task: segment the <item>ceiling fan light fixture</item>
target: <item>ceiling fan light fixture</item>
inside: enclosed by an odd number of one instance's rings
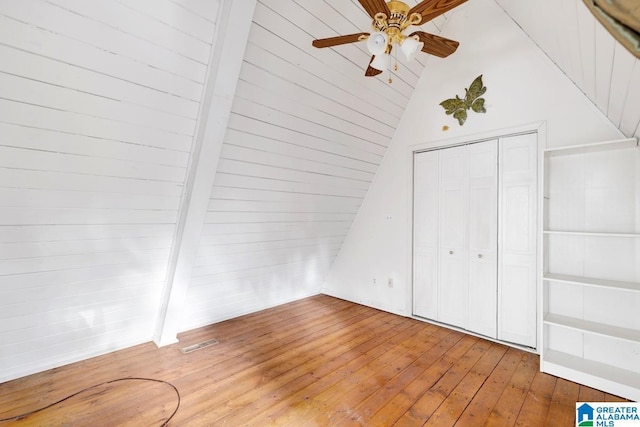
[[[391,62],[390,55],[386,53],[382,53],[374,56],[374,57],[370,64],[370,67],[383,72],[388,70]]]
[[[389,40],[388,35],[384,32],[374,32],[368,37],[367,42],[367,48],[372,55],[380,55],[385,53]]]
[[[417,53],[421,51],[424,46],[424,43],[420,41],[416,36],[408,37],[404,40],[400,46],[401,50],[408,61],[412,61],[416,57]]]

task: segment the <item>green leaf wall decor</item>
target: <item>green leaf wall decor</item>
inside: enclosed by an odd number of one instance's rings
[[[473,111],[477,113],[486,113],[486,110],[484,106],[485,100],[481,96],[486,92],[487,88],[483,86],[482,75],[480,75],[473,81],[468,89],[465,89],[465,98],[461,99],[458,95],[454,98],[444,100],[439,104],[444,108],[447,115],[452,115],[459,123],[462,126],[465,122],[467,118],[467,110],[471,109]]]

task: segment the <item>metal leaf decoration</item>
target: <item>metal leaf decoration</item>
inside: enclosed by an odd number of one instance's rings
[[[473,111],[477,113],[486,113],[486,110],[484,106],[485,100],[481,96],[486,92],[487,88],[483,86],[482,75],[480,75],[473,81],[468,89],[465,89],[465,98],[463,99],[456,95],[456,98],[446,99],[439,104],[444,108],[447,115],[452,115],[459,123],[462,126],[465,122],[467,118],[467,110],[471,109]]]

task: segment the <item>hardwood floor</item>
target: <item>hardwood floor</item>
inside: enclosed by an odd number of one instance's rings
[[[326,296],[317,296],[181,334],[180,343],[160,349],[149,343],[12,381],[0,384],[0,418],[7,418],[36,409],[90,386],[124,377],[151,378],[172,383],[180,393],[179,410],[167,425],[174,426],[478,426],[571,426],[575,424],[575,401],[618,401],[622,399],[539,372],[538,356],[451,330],[394,315]],[[18,421],[0,423],[0,425],[131,426],[160,425],[172,415],[178,402],[176,393],[169,384],[131,379],[101,385],[81,393],[59,404]],[[214,338],[220,340],[217,344],[184,355],[179,349]]]

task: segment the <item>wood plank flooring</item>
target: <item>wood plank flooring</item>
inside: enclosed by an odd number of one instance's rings
[[[539,372],[538,356],[458,332],[321,295],[180,334],[180,343],[160,349],[149,343],[12,381],[0,384],[0,418],[7,418],[34,410],[90,386],[127,377],[150,378],[172,383],[180,391],[179,409],[167,426],[464,426],[570,426],[575,424],[575,401],[624,400]],[[46,410],[0,425],[131,426],[160,426],[172,415],[179,401],[176,393],[169,384],[130,379],[96,386]],[[179,349],[214,338],[220,340],[217,344],[184,355]]]

